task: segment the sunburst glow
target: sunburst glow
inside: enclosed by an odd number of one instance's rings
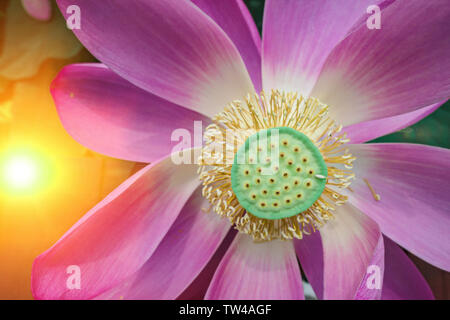
[[[4,167],[4,178],[6,183],[10,186],[15,189],[25,189],[32,188],[36,183],[37,178],[39,169],[37,163],[30,158],[23,156],[18,156],[12,158],[7,161]]]
[[[30,148],[11,148],[0,156],[0,188],[2,193],[10,195],[29,195],[34,197],[48,185],[50,180],[50,165],[48,160],[42,153]]]

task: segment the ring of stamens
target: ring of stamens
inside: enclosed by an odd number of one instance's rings
[[[313,98],[306,99],[295,93],[286,93],[273,90],[269,96],[264,93],[250,95],[243,101],[238,100],[231,103],[213,119],[214,123],[207,127],[204,136],[205,144],[199,158],[199,174],[203,184],[203,196],[207,198],[216,213],[229,219],[236,229],[251,236],[257,241],[268,241],[274,239],[283,239],[302,238],[304,234],[310,234],[331,218],[336,207],[346,202],[347,198],[338,191],[347,188],[354,175],[352,171],[352,163],[355,159],[344,146],[348,141],[345,133],[341,133],[342,126],[337,125],[328,115],[328,106]],[[259,132],[280,127],[289,128],[305,136],[320,154],[326,167],[326,171],[321,166],[307,167],[312,162],[308,154],[303,154],[304,146],[300,145],[286,151],[282,149],[279,155],[280,165],[273,167],[281,174],[266,182],[262,167],[248,168],[247,176],[245,167],[235,167],[243,170],[241,175],[249,177],[241,185],[243,191],[249,201],[256,201],[263,198],[268,200],[259,202],[261,212],[273,212],[280,207],[283,213],[272,219],[267,215],[263,215],[247,206],[233,186],[232,175],[234,161],[238,152],[250,137]],[[306,176],[312,176],[309,187],[320,181],[324,184],[323,189],[310,207],[306,206],[294,214],[285,209],[317,196],[295,191],[298,185],[308,189]],[[287,149],[292,138],[280,139],[281,147]],[[249,164],[257,163],[257,157],[250,155],[247,160]],[[262,161],[270,165],[272,159],[268,157]],[[290,183],[282,183],[283,179],[287,179]],[[282,197],[287,193],[290,197]],[[287,178],[282,175],[287,172]],[[271,201],[276,198],[281,201]]]

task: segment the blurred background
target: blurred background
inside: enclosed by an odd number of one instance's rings
[[[52,245],[86,212],[128,177],[141,168],[143,164],[118,160],[100,155],[81,146],[68,135],[60,123],[49,89],[50,83],[62,67],[70,63],[95,61],[66,27],[65,22],[53,2],[50,14],[31,10],[20,0],[0,0],[0,299],[32,299],[30,288],[31,267],[34,258]],[[449,148],[450,103],[448,102],[425,119],[411,127],[378,139],[374,142],[400,142],[419,143]],[[450,275],[410,255],[429,283],[437,299],[450,299]],[[264,0],[247,0],[246,3],[261,31]]]

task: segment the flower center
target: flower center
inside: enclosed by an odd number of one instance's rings
[[[342,126],[336,124],[328,115],[328,106],[314,98],[305,98],[293,92],[286,93],[273,90],[269,96],[263,92],[259,95],[249,95],[245,101],[234,101],[213,119],[214,123],[207,128],[204,135],[205,144],[199,159],[199,172],[203,185],[203,196],[207,198],[215,212],[221,216],[228,218],[238,231],[249,235],[258,241],[268,241],[274,239],[285,239],[300,238],[313,232],[333,217],[333,212],[337,206],[346,202],[348,198],[340,193],[339,189],[347,188],[354,175],[352,171],[352,163],[355,159],[344,146],[348,141],[345,133],[341,133]]]
[[[327,167],[319,150],[305,134],[288,127],[281,127],[262,130],[249,137],[237,152],[231,170],[231,176],[232,188],[241,206],[255,216],[265,219],[275,219],[288,218],[306,210],[319,198],[325,188],[327,173]]]

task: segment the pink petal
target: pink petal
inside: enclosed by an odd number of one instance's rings
[[[441,101],[441,102],[407,113],[391,117],[367,121],[351,125],[344,128],[343,131],[346,132],[348,137],[352,143],[356,144],[366,142],[377,138],[403,129],[414,124],[429,115],[447,101]]]
[[[190,198],[167,234],[149,260],[132,276],[117,287],[102,295],[98,299],[175,299],[187,288],[207,264],[218,248],[232,225],[227,220],[221,218],[213,212],[205,213],[202,209],[209,207],[209,202],[201,195],[201,186]]]
[[[369,5],[376,4],[378,0],[338,1],[310,0],[266,0],[265,5],[263,32],[263,86],[265,90],[278,89],[290,91],[297,91],[308,96],[318,77],[325,60],[333,49],[346,35],[354,24],[366,13],[366,9]]]
[[[356,177],[350,188],[355,192],[349,192],[350,202],[378,223],[383,233],[400,245],[426,261],[442,269],[450,271],[450,238],[448,230],[450,224],[449,199],[449,180],[450,150],[441,148],[410,144],[363,144],[349,146],[350,151],[357,159],[354,163],[354,170]],[[368,181],[373,189],[380,197],[380,201],[376,201],[364,178]]]
[[[114,191],[76,223],[55,245],[37,258],[34,263],[32,273],[32,286],[33,296],[38,299],[89,299],[114,286],[137,271],[150,257],[166,234],[186,202],[199,183],[195,165],[175,166],[169,157],[141,170]],[[69,266],[78,266],[81,273],[81,289],[70,289],[66,282],[72,279],[68,273]]]
[[[177,300],[203,300],[216,270],[231,244],[237,232],[232,228],[222,242],[220,246],[216,251],[214,255],[206,266],[193,282],[190,285],[181,295],[177,297]]]
[[[384,281],[382,293],[382,299],[387,300],[429,300],[434,298],[430,288],[421,274],[416,267],[400,247],[388,238],[384,236],[385,252],[385,268]]]
[[[172,102],[210,116],[222,111],[223,107],[233,100],[241,98],[254,91],[252,83],[238,50],[220,27],[189,0],[158,0],[136,1],[108,0],[99,1],[83,0],[58,0],[57,2],[63,14],[67,17],[66,10],[69,5],[78,5],[82,13],[82,28],[73,30],[78,38],[92,54],[114,71],[137,86]]]
[[[294,240],[296,251],[303,269],[316,294],[319,299],[342,299],[367,298],[378,298],[381,294],[381,289],[371,289],[371,293],[365,292],[363,286],[366,282],[368,267],[372,265],[378,266],[382,277],[384,268],[382,258],[382,236],[376,223],[349,204],[338,207],[335,213],[335,219],[327,222],[318,232],[306,236],[301,240]]]
[[[354,300],[377,300],[381,299],[382,293],[382,289],[384,286],[385,260],[385,251],[383,237],[379,236],[377,244],[373,252],[371,260],[366,271],[366,273],[355,295]],[[378,287],[374,286],[375,282],[378,281],[375,277],[379,277]]]
[[[366,25],[366,19],[362,19],[359,25],[333,50],[327,60],[311,94],[331,106],[331,115],[344,126],[364,121],[390,117],[413,111],[447,99],[450,94],[450,78],[445,71],[449,68],[450,40],[449,42],[450,27],[448,23],[450,16],[450,8],[446,0],[427,1],[411,0],[407,2],[403,1],[386,2],[381,11],[381,29],[369,29]]]
[[[242,0],[229,0],[225,1],[205,0],[190,0],[194,3],[216,22],[234,43],[245,63],[247,69],[250,75],[256,90],[260,92],[262,88],[261,71],[261,59],[260,55],[261,45],[261,39],[258,30],[250,13]]]
[[[182,107],[178,106],[136,87],[101,64],[68,65],[59,74],[52,84],[52,93],[62,122],[66,130],[73,138],[86,147],[100,153],[113,157],[128,160],[149,163],[169,154],[179,142],[179,137],[173,137],[175,141],[171,141],[173,132],[178,129],[185,130],[191,137],[191,141],[187,141],[199,147],[202,143],[202,139],[195,139],[194,132],[194,121],[199,121],[196,134],[202,136],[202,128],[210,123],[209,119],[197,113]]]
[[[295,252],[291,241],[274,240],[269,242],[255,243],[250,236],[243,234],[238,234],[222,260],[216,271],[205,297],[207,299],[260,300],[277,299],[304,299],[300,270],[295,256]]]
[[[38,20],[44,21],[48,21],[51,17],[51,13],[52,9],[51,4],[49,0],[22,0],[22,4],[26,12],[32,17]]]

